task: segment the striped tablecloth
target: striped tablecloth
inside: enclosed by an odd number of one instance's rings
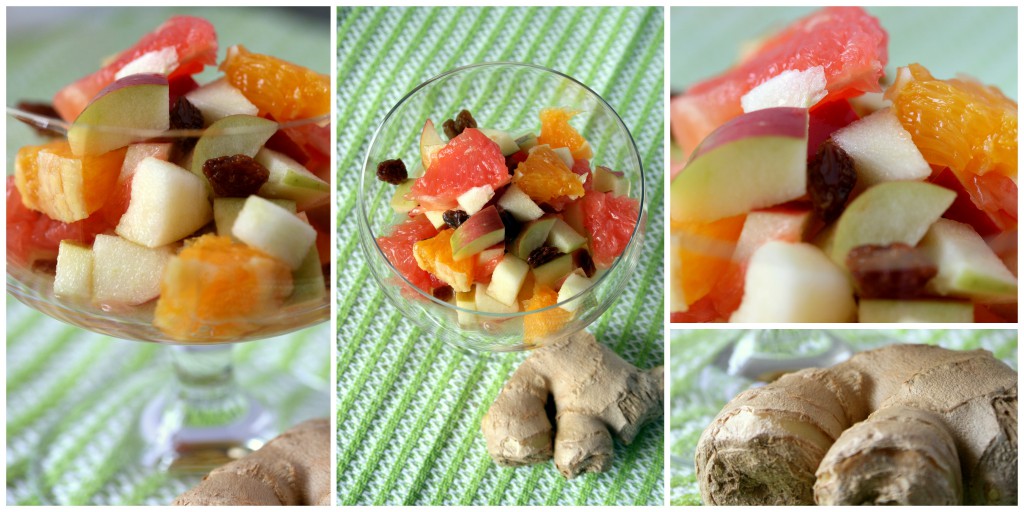
[[[60,501],[79,504],[166,504],[189,483],[185,480],[167,481],[158,473],[125,472],[118,455],[135,412],[151,401],[158,390],[165,390],[172,376],[161,346],[104,337],[60,323],[24,306],[8,294],[6,304],[6,464],[8,504],[36,504],[41,502],[32,482],[38,481],[60,495]],[[229,44],[244,43],[251,51],[271,53],[327,73],[330,61],[329,9],[324,8],[319,22],[265,9],[216,9],[172,8],[60,11],[49,9],[7,10],[7,105],[23,99],[46,100],[61,86],[95,69],[104,56],[117,52],[174,13],[190,13],[208,18],[216,27],[221,44],[220,59]],[[238,382],[254,397],[281,413],[280,429],[308,417],[328,415],[331,342],[327,323],[287,336],[237,345],[236,352]],[[8,173],[13,173],[12,156],[21,144],[34,142],[30,131],[8,120]],[[40,440],[54,430],[60,431],[55,441],[41,448]],[[35,465],[42,468],[39,479],[29,478]]]
[[[565,481],[550,462],[527,468],[500,468],[489,459],[479,427],[480,419],[524,354],[467,354],[424,336],[386,300],[367,268],[358,240],[355,213],[358,176],[373,132],[389,109],[409,90],[438,73],[462,65],[488,61],[518,61],[534,63],[569,74],[597,91],[619,112],[635,138],[647,173],[649,224],[636,277],[609,311],[590,328],[599,338],[637,366],[663,364],[663,225],[662,220],[664,111],[663,76],[663,10],[658,8],[340,8],[338,12],[339,283],[337,438],[337,490],[340,504],[663,504],[663,426],[648,426],[631,446],[616,445],[616,458],[611,472]]]

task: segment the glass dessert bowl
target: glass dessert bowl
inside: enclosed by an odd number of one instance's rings
[[[392,302],[429,335],[436,335],[458,348],[486,351],[513,351],[533,348],[563,338],[586,327],[606,310],[630,277],[638,260],[645,224],[645,195],[642,164],[631,135],[619,116],[599,95],[571,77],[538,66],[515,63],[487,63],[458,68],[430,79],[407,94],[387,115],[372,140],[362,172],[358,201],[361,244],[375,279]]]

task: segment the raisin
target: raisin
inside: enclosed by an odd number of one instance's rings
[[[455,119],[455,123],[456,127],[460,133],[469,128],[477,128],[477,122],[468,110],[462,109]]]
[[[923,294],[926,285],[937,273],[936,265],[916,249],[904,243],[895,243],[887,245],[863,245],[851,249],[846,258],[846,264],[852,275],[862,298],[886,298],[893,299],[918,297]]]
[[[500,217],[505,230],[505,242],[507,246],[513,242],[521,230],[522,224],[518,221],[515,218],[511,213],[498,207]]]
[[[461,133],[461,132],[457,130],[455,121],[451,119],[447,119],[442,125],[444,132],[449,139],[453,139]]]
[[[462,225],[471,216],[462,210],[453,209],[443,212],[442,218],[447,225],[452,228],[455,229]]]
[[[56,120],[60,120],[60,116],[50,103],[21,101],[16,104],[17,109],[28,113]],[[64,134],[60,131],[47,125],[40,126],[39,122],[22,117],[14,116],[19,120],[25,123],[34,129],[40,136],[49,137],[62,137]]]
[[[821,219],[828,223],[838,218],[842,212],[848,199],[856,184],[856,175],[853,159],[831,139],[827,139],[819,148],[817,153],[807,167],[807,188],[814,210]]]
[[[204,127],[205,121],[200,110],[190,102],[183,96],[178,98],[170,112],[170,128],[176,130],[198,130]],[[175,140],[181,155],[193,149],[199,139],[196,137],[183,137]]]
[[[432,293],[435,298],[442,301],[447,302],[451,300],[454,296],[454,291],[452,287],[447,285],[443,285],[434,289]]]
[[[262,165],[249,156],[242,154],[217,157],[206,160],[202,167],[203,172],[209,181],[214,192],[219,197],[246,197],[256,193],[269,178],[269,171]]]
[[[596,267],[592,258],[586,249],[581,249],[576,252],[574,256],[576,266],[584,271],[586,277],[591,278],[596,272]]]
[[[535,268],[553,260],[564,254],[554,246],[541,246],[531,252],[527,259],[527,262],[530,266]]]
[[[400,159],[393,159],[380,162],[377,166],[376,176],[380,180],[395,185],[402,184],[408,177],[408,173],[404,162]]]

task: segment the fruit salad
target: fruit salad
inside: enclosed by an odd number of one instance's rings
[[[982,321],[1017,322],[1017,104],[995,88],[966,77],[941,79],[916,62],[899,66],[894,76],[883,76],[888,60],[888,35],[877,20],[860,8],[825,8],[764,39],[732,69],[694,85],[671,101],[673,140],[687,160],[674,171],[671,187],[671,242],[670,297],[672,322],[965,322]]]
[[[458,324],[465,329],[486,330],[499,316],[538,311],[522,316],[523,341],[530,346],[562,331],[582,302],[570,300],[588,291],[625,250],[638,223],[641,207],[638,200],[629,195],[630,183],[623,174],[607,167],[591,165],[592,146],[569,122],[578,112],[563,108],[544,108],[539,111],[540,133],[516,136],[501,130],[478,127],[471,113],[465,110],[442,124],[444,138],[429,118],[421,129],[419,161],[386,160],[377,165],[377,178],[395,185],[391,206],[397,220],[376,243],[393,268],[422,293],[456,307]],[[406,298],[429,300],[403,283]]]
[[[48,142],[18,149],[13,174],[7,178],[7,271],[21,282],[43,279],[60,305],[94,314],[145,320],[156,327],[151,338],[190,342],[225,341],[275,332],[274,320],[327,303],[325,274],[329,269],[329,139],[330,78],[289,62],[234,46],[228,48],[217,78],[201,85],[193,77],[216,60],[218,44],[213,25],[201,18],[176,15],[107,62],[99,70],[58,90],[51,104],[24,103],[23,118],[58,116],[62,120],[44,124],[66,127],[66,135],[50,132]]]

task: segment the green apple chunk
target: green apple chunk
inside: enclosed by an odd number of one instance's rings
[[[671,219],[680,222],[696,221],[708,222],[787,202],[803,196],[806,192],[806,163],[808,132],[808,115],[806,109],[782,107],[765,109],[745,114],[731,120],[707,137],[695,151],[688,164],[674,179],[671,186]]]
[[[397,213],[402,214],[406,214],[416,208],[420,204],[416,201],[405,198],[415,183],[415,179],[408,179],[396,186],[393,196],[390,203],[393,210]]]
[[[938,273],[928,284],[929,289],[939,294],[987,301],[1002,302],[1015,300],[1017,296],[1017,280],[1000,259],[970,225],[946,219],[939,219],[929,229],[920,244],[919,249],[937,265]]]
[[[531,149],[538,144],[537,135],[533,133],[528,133],[521,135],[515,139],[515,142],[521,151],[527,152]]]
[[[476,283],[474,287],[474,300],[475,310],[482,312],[488,313],[507,314],[519,312],[519,305],[514,300],[512,304],[506,304],[494,298],[489,291],[489,285],[481,283]]]
[[[573,255],[569,254],[564,254],[542,265],[535,267],[533,271],[536,283],[554,288],[557,288],[563,278],[570,274],[574,270]]]
[[[77,156],[98,155],[153,136],[140,131],[166,131],[170,128],[169,105],[169,89],[166,76],[151,74],[139,74],[125,77],[112,83],[101,91],[74,121],[68,131],[68,140],[73,154]]]
[[[883,182],[870,188],[851,202],[836,223],[835,234],[833,235],[831,256],[834,261],[845,268],[845,260],[849,251],[855,247],[868,244],[887,245],[898,241],[915,247],[928,229],[946,210],[957,196],[955,192],[930,183],[906,181]]]
[[[530,254],[545,243],[552,227],[558,219],[554,217],[549,217],[530,222],[523,227],[518,235],[509,248],[509,253],[520,259],[524,260],[528,259]]]
[[[548,233],[546,243],[556,248],[561,252],[566,254],[571,253],[582,247],[587,243],[587,239],[581,235],[564,221],[554,217],[555,221]]]
[[[246,201],[246,198],[216,198],[213,202],[213,216],[217,234],[221,236],[228,236],[236,240],[232,233],[233,226]],[[271,202],[293,213],[297,212],[295,202],[287,200],[270,199]]]
[[[264,198],[255,195],[247,198],[234,223],[232,234],[239,240],[285,262],[294,271],[301,266],[316,238],[316,232],[314,228],[294,214]]]
[[[525,261],[507,253],[495,268],[486,292],[500,302],[508,306],[516,305],[517,297],[521,288],[530,269],[529,265]]]
[[[815,246],[808,244],[771,241],[758,248],[751,258],[746,272],[743,298],[739,307],[730,318],[730,322],[849,322],[857,315],[853,288],[844,271],[830,260]]]
[[[293,290],[287,301],[288,305],[323,300],[326,295],[326,289],[319,254],[314,244],[309,250],[298,269],[293,272]]]
[[[862,189],[887,181],[902,181],[925,180],[931,173],[931,168],[911,139],[911,135],[901,124],[897,117],[888,109],[884,109],[852,123],[832,134],[831,139],[852,158],[857,176],[857,188]]]
[[[503,155],[507,157],[520,150],[520,149],[511,135],[506,132],[499,130],[484,128],[478,128],[482,133],[493,141],[498,144],[499,148]]]
[[[586,300],[584,299],[567,302],[584,292],[593,285],[593,281],[585,276],[581,270],[577,269],[570,274],[565,280],[559,289],[557,300],[563,309],[572,312],[577,311]]]
[[[258,194],[266,198],[285,199],[294,201],[299,211],[304,211],[329,201],[330,191],[330,185],[318,177],[294,160],[283,154],[263,147],[255,154],[255,160],[269,170],[268,180],[259,190]]]
[[[425,211],[424,214],[431,223],[435,229],[442,229],[446,224],[443,218],[444,212],[440,211]]]
[[[93,253],[90,247],[70,241],[66,240],[60,242],[58,252],[54,285],[54,295],[60,298],[89,299],[92,295]]]
[[[557,148],[552,148],[552,151],[560,158],[567,168],[571,169],[575,166],[575,161],[570,150],[568,148],[561,147]]]
[[[466,292],[456,292],[455,299],[457,309],[457,319],[459,324],[464,327],[470,327],[477,324],[477,316],[469,311],[476,311],[475,290]]]
[[[149,156],[140,162],[133,177],[128,207],[116,227],[117,234],[126,239],[147,247],[158,247],[183,239],[205,225],[214,218],[204,182],[188,171],[171,163]]]
[[[974,319],[974,307],[971,301],[945,300],[904,300],[862,299],[859,304],[858,315],[858,321],[862,323],[894,323],[898,322],[925,323],[971,323]]]
[[[191,171],[206,180],[203,170],[203,166],[206,161],[212,158],[242,154],[254,158],[266,142],[278,129],[278,123],[260,117],[245,115],[231,115],[218,120],[209,126],[198,140],[191,156]]]
[[[207,126],[225,117],[232,115],[242,115],[257,116],[258,108],[247,99],[242,93],[223,77],[200,87],[187,93],[185,97],[190,103],[199,109]]]
[[[526,222],[535,220],[541,217],[544,213],[542,209],[524,192],[515,184],[513,183],[507,187],[496,204],[511,214],[514,218],[520,222]]]
[[[420,145],[421,164],[424,171],[428,170],[437,153],[445,144],[443,140],[430,119],[427,119],[421,132]]]
[[[451,243],[454,261],[460,261],[479,253],[503,240],[505,235],[505,229],[497,209],[492,205],[481,210],[461,224],[452,235],[450,243]]]
[[[457,197],[457,202],[462,209],[469,215],[473,215],[482,209],[490,200],[494,195],[494,190],[489,184],[477,187],[473,187]]]
[[[138,305],[159,297],[161,282],[164,270],[174,253],[173,246],[166,246],[151,248],[136,244],[117,236],[100,234],[96,236],[93,246],[93,278],[92,285],[94,302],[107,305]]]
[[[630,190],[630,182],[625,178],[624,173],[615,171],[603,166],[597,166],[593,172],[593,190],[600,192],[610,193],[614,196],[619,196],[628,195]]]

